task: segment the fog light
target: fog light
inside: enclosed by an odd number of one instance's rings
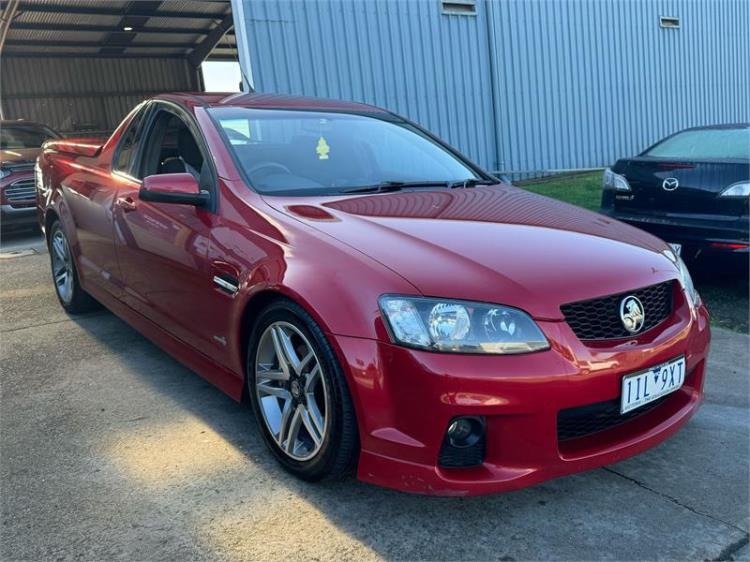
[[[447,433],[447,437],[449,442],[453,447],[460,448],[470,447],[476,444],[482,436],[483,432],[483,425],[480,419],[472,417],[461,417],[453,420],[449,425]]]
[[[485,422],[483,417],[475,416],[462,416],[451,420],[445,433],[438,460],[439,467],[448,468],[466,468],[480,466],[484,461],[486,445]]]

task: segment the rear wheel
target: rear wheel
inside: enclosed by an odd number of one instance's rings
[[[344,376],[335,356],[323,333],[311,317],[300,307],[288,301],[277,301],[261,312],[250,341],[247,365],[247,388],[259,428],[267,445],[284,468],[301,478],[312,481],[346,475],[354,466],[358,446],[356,421],[352,403]]]
[[[72,314],[84,313],[96,308],[97,302],[81,288],[76,268],[68,240],[59,221],[55,221],[51,226],[48,244],[50,256],[53,281],[58,299],[60,303],[66,311]]]

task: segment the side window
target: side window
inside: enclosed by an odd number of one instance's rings
[[[185,122],[178,115],[166,110],[161,110],[152,122],[152,126],[148,134],[141,167],[141,177],[169,173],[191,173],[202,185],[208,171],[204,163],[204,157],[194,136]]]
[[[146,110],[146,106],[143,106],[133,118],[121,138],[117,147],[113,169],[130,175],[134,157],[137,153],[137,149],[140,138],[141,126]]]

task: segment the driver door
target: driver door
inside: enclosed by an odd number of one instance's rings
[[[192,117],[177,108],[167,104],[156,104],[144,135],[143,148],[133,173],[136,181],[126,190],[121,191],[115,213],[115,248],[124,286],[124,302],[179,339],[206,354],[211,354],[210,336],[204,333],[201,317],[210,312],[203,309],[206,294],[213,290],[211,270],[207,257],[210,232],[215,216],[211,210],[190,205],[143,201],[137,196],[144,177],[166,173],[188,172],[194,175],[200,187],[215,195],[215,188],[210,159]]]

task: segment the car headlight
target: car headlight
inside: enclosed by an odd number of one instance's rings
[[[548,349],[550,344],[537,325],[525,312],[511,307],[466,301],[390,295],[380,297],[379,303],[391,335],[395,343],[426,350],[459,353],[500,354],[524,353]]]
[[[700,303],[700,296],[695,287],[691,276],[687,267],[681,257],[677,257],[678,261],[677,265],[678,265],[680,276],[680,281],[683,288],[692,302],[693,306],[698,306]]]
[[[683,289],[688,296],[691,304],[696,308],[701,302],[700,295],[695,287],[689,271],[683,259],[675,254],[672,250],[665,250],[664,253],[675,265],[678,269],[680,283]]]
[[[0,168],[0,179],[2,179],[10,175],[11,175],[12,172],[10,170],[2,168]]]
[[[631,188],[627,180],[624,176],[614,173],[610,168],[606,168],[603,175],[603,187],[605,190],[626,191],[631,191]]]
[[[720,193],[721,197],[750,197],[750,182],[745,181],[733,184],[728,187]]]

